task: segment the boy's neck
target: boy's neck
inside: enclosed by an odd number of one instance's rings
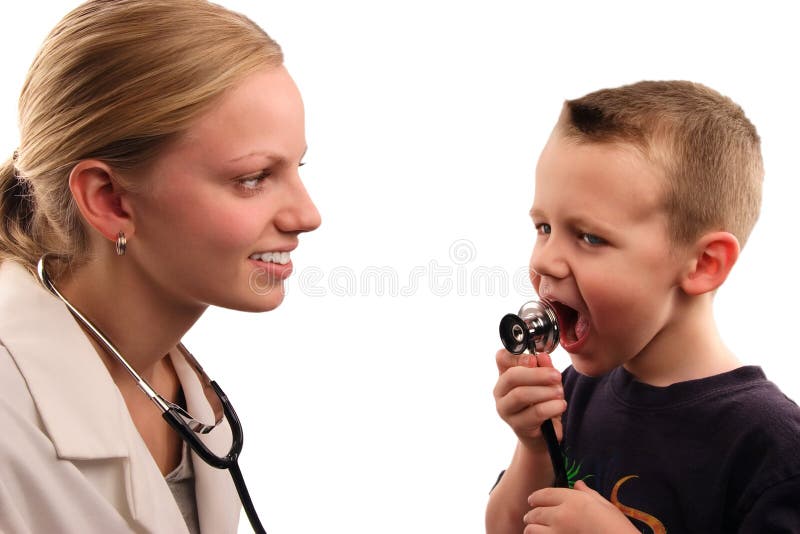
[[[624,364],[625,369],[635,376],[637,380],[655,386],[664,387],[675,383],[704,378],[730,371],[742,366],[735,355],[725,346],[720,337],[713,316],[713,297],[711,293],[699,296],[686,297],[672,321],[634,358]]]

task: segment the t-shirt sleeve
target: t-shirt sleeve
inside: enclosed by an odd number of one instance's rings
[[[738,531],[739,534],[781,534],[800,533],[800,475],[770,487],[759,497],[746,515]]]

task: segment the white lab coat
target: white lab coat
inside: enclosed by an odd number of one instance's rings
[[[66,307],[39,284],[24,267],[11,261],[0,262],[0,531],[6,534],[29,533],[113,533],[122,532],[187,533],[186,524],[163,477],[133,423],[123,399],[97,353]],[[241,506],[228,472],[210,467],[192,452],[199,520],[203,534],[235,533]],[[181,382],[189,411],[202,420],[212,419],[211,409],[202,392],[199,380],[182,356],[173,356],[173,363]],[[226,421],[202,439],[216,453],[226,453],[231,441],[229,428]],[[124,313],[124,302],[118,308]]]

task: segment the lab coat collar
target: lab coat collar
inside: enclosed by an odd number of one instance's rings
[[[133,424],[123,398],[91,343],[64,304],[43,287],[26,268],[10,260],[0,262],[0,339],[14,359],[28,386],[45,430],[54,444],[58,457],[67,460],[131,459],[136,456],[150,467],[133,469],[130,461],[124,461],[125,489],[131,516],[149,531],[161,531],[165,526],[163,506],[168,503],[182,523],[177,507],[162,476]],[[226,472],[209,466],[192,453],[199,520],[203,532],[235,532],[240,506],[230,475]],[[203,420],[212,419],[212,412],[198,379],[182,354],[170,354],[183,389],[188,411]],[[201,439],[213,452],[225,454],[232,440],[229,424],[225,421]]]
[[[0,263],[0,337],[11,353],[26,381],[44,426],[54,445],[59,458],[73,460],[123,458],[128,456],[128,445],[119,429],[120,425],[128,415],[126,406],[107,370],[90,342],[62,302],[52,295],[20,264],[7,260]]]

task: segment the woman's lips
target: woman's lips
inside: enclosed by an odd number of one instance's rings
[[[265,262],[260,260],[250,259],[249,260],[253,266],[254,265],[263,276],[273,279],[280,280],[285,280],[290,276],[293,270],[293,265],[291,261],[285,264],[280,264],[272,262]]]

